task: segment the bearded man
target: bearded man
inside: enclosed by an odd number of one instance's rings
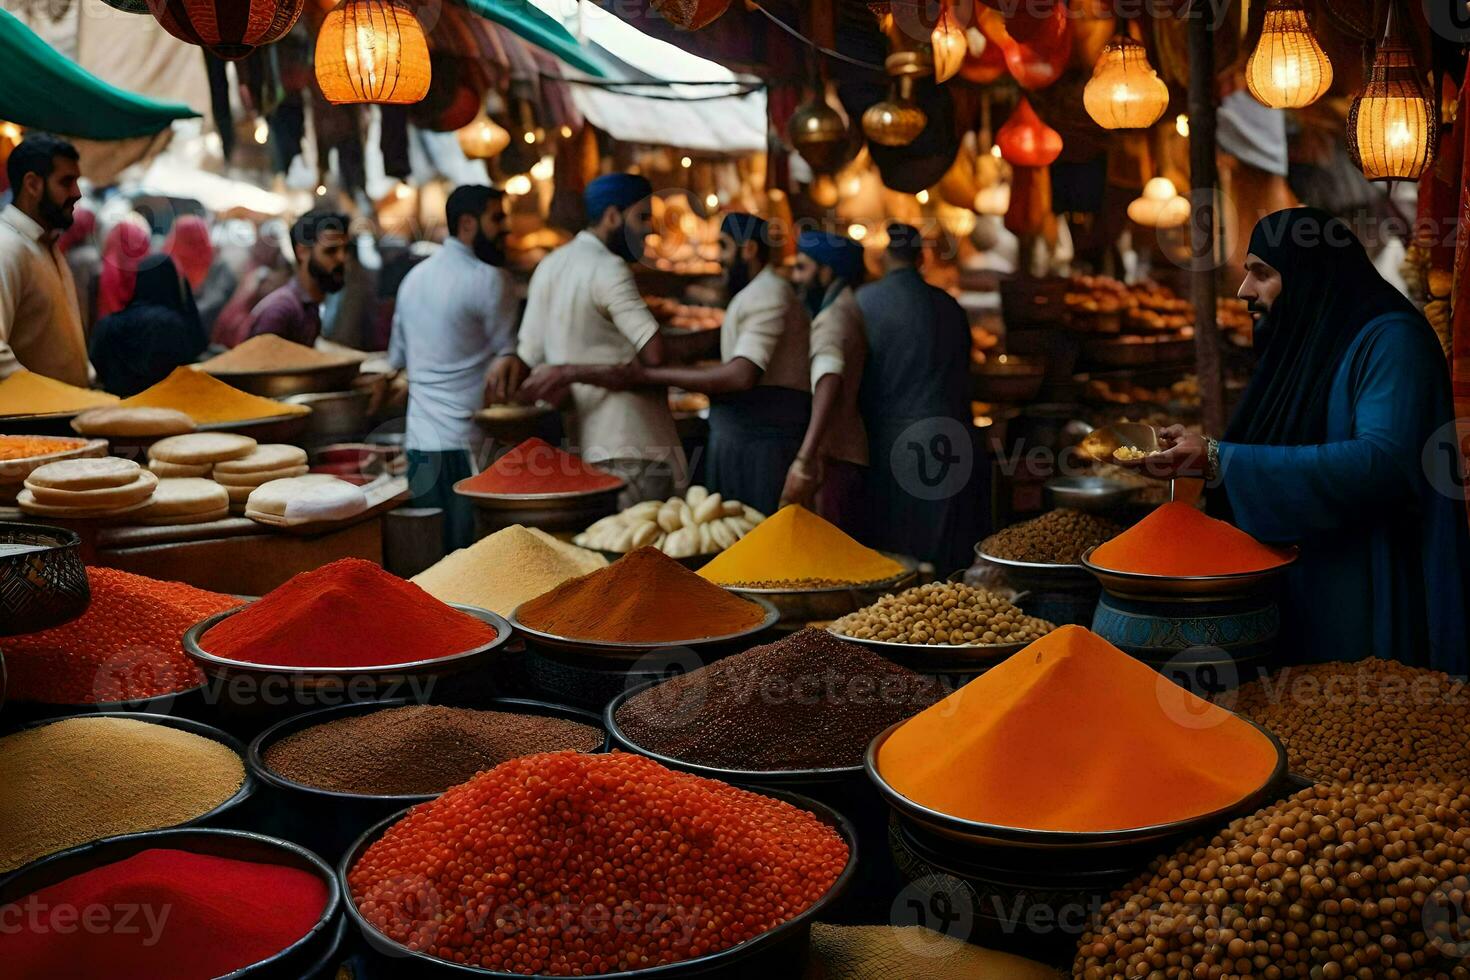
[[[310,211],[298,219],[291,229],[291,240],[296,262],[295,273],[290,281],[261,300],[252,312],[246,336],[273,334],[303,345],[313,346],[321,331],[320,307],[326,295],[340,291],[345,283],[349,220],[344,214],[322,210]]]

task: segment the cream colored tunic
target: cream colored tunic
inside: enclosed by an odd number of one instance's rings
[[[87,387],[95,376],[88,355],[74,281],[64,255],[54,243],[44,243],[44,229],[12,204],[0,212],[0,377],[6,377],[21,368],[79,387]]]
[[[842,385],[836,408],[836,414],[824,439],[823,454],[826,458],[867,466],[869,459],[867,434],[858,406],[858,396],[866,355],[866,342],[861,311],[852,288],[844,286],[838,296],[819,313],[812,324],[810,382],[813,393],[820,378],[828,374],[841,375]]]
[[[791,284],[769,264],[730,300],[721,328],[721,360],[727,363],[737,357],[745,357],[763,371],[758,385],[783,387],[800,391],[809,391],[809,371],[810,325],[807,313]]]

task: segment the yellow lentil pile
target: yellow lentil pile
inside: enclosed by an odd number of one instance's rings
[[[1470,977],[1457,925],[1467,915],[1466,894],[1470,889],[1470,797],[1464,784],[1370,785],[1316,785],[1232,823],[1215,838],[1156,861],[1144,875],[1111,898],[1082,939],[1072,970],[1076,980],[1123,978],[1310,978],[1314,980]]]
[[[1445,674],[1377,658],[1354,663],[1329,663],[1290,667],[1237,689],[1232,708],[1274,732],[1285,745],[1291,770],[1314,780],[1352,782],[1450,781],[1470,778],[1470,687]]]
[[[1034,641],[1055,628],[1052,623],[1026,614],[1002,597],[983,589],[956,583],[931,583],[882,597],[878,602],[840,618],[831,625],[834,632],[861,639],[871,639],[903,644],[946,645],[1006,644]]]
[[[984,554],[1007,560],[1046,564],[1077,564],[1088,549],[1104,542],[1121,533],[1123,528],[1111,521],[1072,508],[1058,508],[1039,517],[1004,529],[984,539],[980,549]]]

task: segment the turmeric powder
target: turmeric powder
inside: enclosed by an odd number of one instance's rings
[[[761,523],[702,568],[698,574],[719,585],[773,588],[870,583],[894,578],[906,570],[900,563],[864,546],[833,525],[799,505],[789,505]]]
[[[1285,563],[1290,557],[1287,552],[1265,545],[1227,523],[1209,517],[1190,505],[1180,502],[1169,502],[1158,507],[1135,526],[1097,547],[1089,560],[1097,567],[1121,572],[1183,577],[1235,574],[1262,571]]]
[[[81,388],[26,370],[21,369],[0,381],[0,416],[20,416],[77,413],[89,408],[118,403],[117,397],[108,393]]]
[[[304,414],[311,410],[306,406],[283,402],[250,394],[191,367],[179,367],[161,381],[140,393],[121,402],[124,407],[153,407],[175,409],[188,415],[198,424],[229,423]]]
[[[1266,784],[1278,764],[1278,749],[1260,731],[1228,710],[1199,698],[1080,626],[1064,626],[1030,645],[895,730],[879,749],[876,768],[890,787],[913,802],[951,816],[997,826],[1044,831],[1097,832],[1135,829],[1199,817],[1239,803]]]

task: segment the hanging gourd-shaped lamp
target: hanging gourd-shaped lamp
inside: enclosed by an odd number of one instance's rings
[[[1083,92],[1084,105],[1090,117],[1105,129],[1137,129],[1149,127],[1163,115],[1169,100],[1168,88],[1149,63],[1143,45],[1130,37],[1119,35],[1107,43]]]
[[[1062,137],[1058,132],[1045,124],[1037,115],[1027,99],[1023,97],[996,135],[996,145],[1000,147],[1002,158],[1015,166],[1030,167],[1047,167],[1058,158],[1063,146]]]
[[[285,36],[295,24],[303,9],[304,0],[147,0],[148,9],[166,31],[185,42],[203,47],[224,60],[239,60],[257,47],[275,42]]]
[[[1330,88],[1333,77],[1331,62],[1311,30],[1300,0],[1269,0],[1259,43],[1250,56],[1246,68],[1246,80],[1249,91],[1262,104],[1272,108],[1301,108],[1319,100]]]
[[[805,102],[795,110],[788,124],[788,137],[792,146],[816,173],[832,173],[846,161],[849,145],[847,127],[841,115],[818,95]]]
[[[345,0],[326,15],[316,42],[315,67],[317,81],[326,99],[333,104],[365,103],[386,104],[412,104],[421,101],[428,91],[432,75],[426,37],[414,13],[398,0]]]
[[[881,145],[892,147],[908,145],[922,132],[928,121],[927,116],[912,99],[913,82],[916,75],[929,73],[930,67],[918,53],[909,51],[890,54],[885,63],[886,71],[896,78],[895,89],[889,97],[869,107],[864,113],[862,119],[863,131],[870,140]]]
[[[1128,217],[1139,225],[1156,228],[1172,228],[1183,224],[1189,219],[1190,211],[1188,199],[1179,194],[1173,182],[1167,178],[1161,176],[1150,179],[1146,184],[1140,197],[1130,202],[1127,208]]]
[[[1418,180],[1434,158],[1438,137],[1437,104],[1422,74],[1415,65],[1412,53],[1394,28],[1391,6],[1388,35],[1376,55],[1363,90],[1353,101],[1347,119],[1348,147],[1353,160],[1370,180]]]
[[[970,44],[965,31],[959,24],[950,4],[946,1],[931,33],[935,81],[941,84],[959,73],[969,52]]]
[[[468,159],[485,160],[494,158],[510,144],[511,134],[483,112],[470,123],[457,131],[456,135],[461,148]]]

